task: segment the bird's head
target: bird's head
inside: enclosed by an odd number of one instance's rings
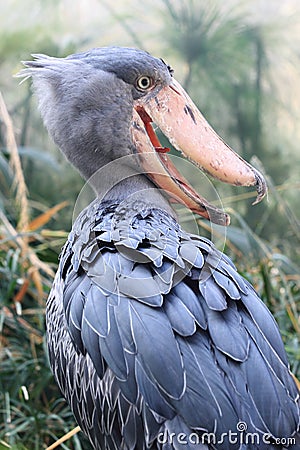
[[[229,216],[203,199],[177,170],[161,145],[151,124],[156,124],[169,140],[171,144],[198,167],[219,180],[234,185],[255,186],[258,192],[256,203],[265,196],[267,189],[265,181],[261,174],[232,150],[213,130],[181,86],[174,78],[171,69],[161,60],[153,57],[144,51],[129,48],[109,47],[93,49],[85,53],[76,54],[63,58],[56,58],[43,55],[33,55],[35,60],[24,63],[26,67],[19,75],[25,77],[32,76],[34,86],[39,99],[40,110],[45,124],[54,141],[66,156],[85,178],[90,178],[101,166],[127,155],[136,155],[140,169],[144,173],[157,185],[178,201],[184,204],[193,211],[213,222],[225,225],[229,223]]]

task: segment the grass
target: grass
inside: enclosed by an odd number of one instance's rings
[[[56,246],[61,246],[67,235],[64,231],[49,232],[45,227],[54,215],[67,204],[64,202],[49,209],[30,221],[30,203],[15,140],[11,121],[2,98],[0,96],[0,116],[6,127],[7,148],[10,155],[10,162],[14,175],[12,182],[12,196],[10,200],[15,203],[15,217],[8,215],[4,209],[0,209],[0,285],[0,357],[1,363],[0,378],[0,447],[31,450],[45,448],[76,426],[72,415],[61,395],[53,379],[48,362],[45,344],[45,302],[50,289],[55,271],[55,265],[47,261],[47,254],[44,250],[51,246],[51,240],[56,239]],[[73,437],[68,446],[62,444],[61,448],[70,448],[78,450],[87,449],[88,445],[81,435]]]

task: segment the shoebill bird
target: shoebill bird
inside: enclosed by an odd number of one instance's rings
[[[51,137],[67,158],[92,185],[97,194],[95,200],[79,214],[61,254],[59,266],[47,304],[46,317],[49,355],[53,374],[77,421],[94,449],[125,450],[165,449],[218,450],[299,448],[299,393],[289,369],[286,353],[275,321],[249,282],[239,275],[230,259],[216,249],[209,240],[187,233],[177,222],[171,203],[180,202],[195,213],[217,224],[228,225],[229,217],[199,195],[175,167],[155,133],[152,123],[156,124],[174,147],[198,167],[219,180],[238,186],[256,186],[258,203],[267,191],[263,176],[228,147],[210,127],[187,94],[173,76],[173,71],[162,60],[136,49],[111,47],[96,49],[62,58],[34,55],[34,60],[26,62],[20,76],[32,77],[43,121]]]

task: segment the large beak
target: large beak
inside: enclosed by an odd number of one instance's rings
[[[171,84],[149,94],[135,102],[131,129],[133,142],[141,158],[141,163],[150,178],[176,201],[184,204],[191,210],[217,224],[228,225],[230,220],[229,216],[221,210],[210,204],[195,191],[178,171],[166,154],[167,149],[163,149],[150,123],[155,123],[167,137],[172,145],[197,166],[214,177],[224,182],[239,186],[255,186],[258,194],[254,203],[258,203],[266,195],[267,189],[266,182],[260,173],[231,149],[214,131],[178,82],[172,78]]]

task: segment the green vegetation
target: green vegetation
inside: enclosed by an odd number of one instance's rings
[[[161,55],[176,68],[176,77],[180,79],[218,132],[248,160],[253,159],[254,165],[266,172],[270,191],[269,200],[252,208],[250,191],[216,184],[225,207],[232,216],[232,226],[228,229],[225,250],[233,259],[240,271],[256,288],[276,318],[288,353],[292,371],[300,379],[300,324],[299,320],[300,290],[300,228],[297,213],[299,209],[299,160],[297,131],[292,122],[293,102],[286,107],[288,78],[292,86],[294,70],[298,63],[293,58],[291,46],[283,59],[288,40],[284,32],[287,20],[263,22],[241,8],[222,7],[221,3],[189,0],[174,2],[162,0],[152,10],[156,20],[157,36],[153,39],[151,30],[143,36],[134,25],[139,17],[126,11],[120,0],[120,11],[99,0],[102,15],[94,26],[106,30],[113,25],[119,32],[119,40],[112,38],[110,43],[123,45],[125,32],[126,44],[143,46],[154,54]],[[41,0],[35,3],[40,9],[36,20],[24,26],[20,23],[15,28],[3,27],[0,38],[0,85],[13,122],[13,127],[0,98],[0,449],[32,450],[45,448],[76,426],[69,409],[59,393],[50,371],[45,349],[45,331],[44,318],[45,304],[57,265],[58,255],[70,229],[74,203],[83,183],[50,142],[38,116],[28,81],[19,87],[10,75],[19,68],[18,60],[30,58],[31,51],[61,56],[93,46],[109,44],[108,39],[95,39],[96,27],[79,38],[65,29],[59,8],[63,7],[63,0]],[[59,448],[79,450],[91,448],[79,432]],[[191,176],[197,189],[201,192],[198,174],[193,171]],[[199,220],[199,232],[210,234],[206,224]],[[215,229],[215,241],[223,245],[221,230]],[[33,6],[32,0],[26,0],[27,6]],[[40,26],[41,16],[46,26]],[[60,34],[69,38],[60,39]]]

